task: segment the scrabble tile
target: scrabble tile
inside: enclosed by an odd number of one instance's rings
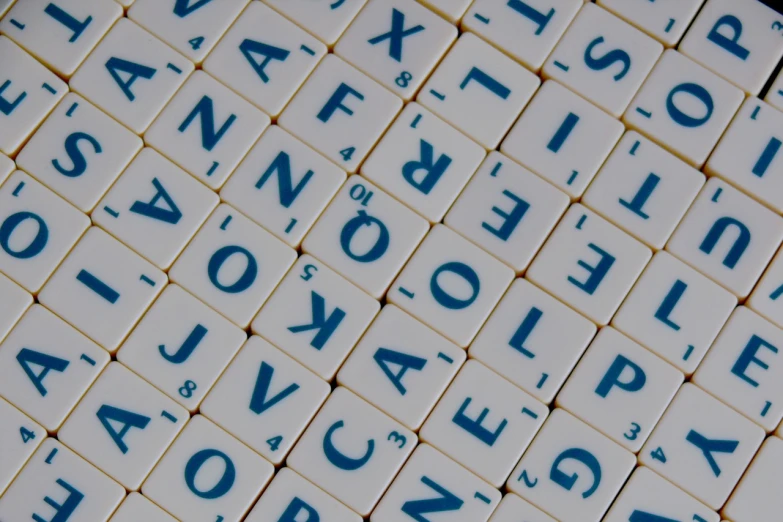
[[[563,34],[583,3],[579,0],[474,0],[461,25],[462,29],[475,33],[502,50],[534,72],[539,72],[547,57]]]
[[[783,17],[770,7],[765,6],[760,2],[748,0],[708,0],[693,23],[679,46],[680,51],[730,81],[751,95],[757,95],[764,85],[783,54],[783,41],[780,36],[783,29]]]
[[[704,522],[720,522],[719,515],[656,474],[645,467],[639,467],[633,474],[603,522],[626,522],[630,520],[690,520]]]
[[[612,320],[612,325],[622,332],[672,364],[687,375],[693,373],[737,304],[737,298],[729,292],[666,252],[657,252]]]
[[[140,134],[144,132],[194,69],[194,64],[127,18],[121,18],[114,26],[71,78],[69,85],[74,90],[134,132]]]
[[[116,359],[193,413],[247,338],[245,332],[178,286],[170,285],[163,292],[125,342],[117,354]]]
[[[275,465],[281,464],[294,444],[330,393],[329,385],[267,342],[257,336],[251,336],[245,345],[202,404],[201,413],[239,439]]]
[[[307,520],[317,521],[322,520],[352,522],[362,522],[362,518],[306,480],[289,468],[282,468],[277,474],[245,520],[249,522],[266,522],[270,520],[286,521]]]
[[[0,152],[0,184],[1,186],[6,179],[16,168],[14,161],[9,158]]]
[[[451,22],[454,23],[458,22],[470,5],[473,0],[418,0]]]
[[[352,176],[346,182],[305,238],[301,250],[314,256],[377,299],[383,296],[394,278],[411,255],[429,229],[428,222],[360,176]]]
[[[503,153],[530,169],[565,192],[573,199],[580,197],[622,135],[624,128],[622,124],[584,99],[552,80],[544,83],[504,140],[501,149]]]
[[[764,100],[769,104],[780,110],[783,110],[783,73],[778,73],[778,74],[774,81],[767,91]]]
[[[192,521],[241,520],[274,474],[274,467],[252,451],[201,415],[196,415],[190,421],[145,482],[142,491],[145,496],[179,519]]]
[[[540,286],[601,326],[608,323],[651,257],[650,249],[626,234],[612,224],[581,205],[577,204],[570,207],[528,270],[526,278]]]
[[[227,205],[222,204],[216,209],[169,271],[171,280],[205,302],[241,328],[247,328],[254,316],[296,259],[295,251]]]
[[[22,171],[16,171],[0,189],[0,264],[0,269],[31,293],[37,293],[90,224],[87,217]]]
[[[0,36],[0,58],[4,63],[2,81],[0,85],[0,145],[0,152],[13,157],[19,149],[59,101],[68,92],[68,85],[29,55],[6,36]]]
[[[783,212],[783,183],[777,180],[773,173],[782,169],[783,163],[775,158],[782,142],[777,136],[783,137],[778,129],[783,128],[783,114],[754,97],[747,99],[728,128],[706,165],[706,170],[709,174],[718,176],[770,207],[778,213]]]
[[[16,158],[18,166],[85,213],[89,213],[143,146],[142,140],[137,136],[77,94],[68,93]]]
[[[415,102],[407,105],[403,111],[362,166],[362,175],[407,205],[432,223],[440,222],[447,211],[486,156],[486,151],[480,146]]]
[[[659,41],[667,47],[673,47],[680,41],[689,25],[705,0],[683,0],[675,2],[629,2],[622,0],[598,0],[597,4],[625,20]]]
[[[203,71],[197,71],[188,80],[146,132],[144,138],[146,143],[157,150],[215,191],[220,188],[271,121],[269,117]]]
[[[54,438],[48,438],[40,446],[17,478],[0,498],[0,520],[68,520],[76,511],[80,520],[103,521],[109,518],[125,496],[125,490],[119,485]]]
[[[635,456],[563,410],[555,409],[510,477],[506,487],[512,492],[518,494],[552,516],[563,522],[599,522],[635,465]],[[579,472],[570,472],[576,468]]]
[[[640,462],[698,499],[712,509],[720,509],[727,499],[764,438],[764,432],[761,428],[693,385],[686,382],[681,389],[639,455]]]
[[[473,34],[465,33],[457,41],[421,90],[417,98],[418,102],[488,149],[495,149],[541,83],[538,77]]]
[[[4,492],[41,442],[46,438],[46,431],[5,400],[0,398],[0,436],[0,457],[2,464],[0,468],[0,498]]]
[[[396,96],[335,55],[327,55],[281,114],[278,121],[279,125],[305,142],[350,173],[356,172],[361,163],[399,111],[403,102]],[[293,4],[301,4],[302,0],[286,0]]]
[[[272,125],[260,138],[220,191],[221,199],[236,208],[292,247],[298,247],[307,232],[347,178],[345,172],[278,126]]]
[[[398,306],[463,348],[469,345],[514,278],[514,271],[442,224],[436,225],[395,281],[388,296],[388,301]]]
[[[126,9],[132,5],[135,0],[116,0],[120,5],[126,8]]]
[[[135,158],[92,213],[92,221],[113,235],[162,270],[169,268],[219,202],[218,196],[152,148],[144,148]]]
[[[519,389],[478,362],[469,359],[464,365],[421,429],[420,434],[421,439],[443,452],[495,487],[501,487],[524,452],[544,422],[549,412],[545,405]]]
[[[749,294],[783,239],[783,221],[779,216],[717,178],[711,178],[707,183],[669,241],[666,250],[717,282],[739,297],[744,298]],[[719,241],[721,246],[715,249]]]
[[[517,279],[511,286],[471,345],[469,351],[470,355],[541,401],[550,404],[596,332],[596,325],[524,279]]]
[[[783,441],[775,437],[771,437],[765,441],[756,457],[726,506],[724,510],[724,515],[737,522],[749,522],[774,519],[783,509],[783,500],[776,494],[775,485],[780,483],[783,478],[781,471],[783,464]]]
[[[11,333],[0,346],[0,394],[50,432],[55,433],[110,360],[108,353],[42,306],[35,303],[25,314]]]
[[[413,97],[457,37],[458,31],[455,27],[414,0],[370,0],[343,35],[333,50],[336,54],[352,64],[407,101]]]
[[[269,7],[259,2],[251,2],[203,63],[203,69],[271,116],[277,116],[328,50],[320,41]]]
[[[49,280],[38,296],[38,301],[111,353],[116,352],[120,344],[167,283],[166,275],[98,228],[91,227]]]
[[[263,0],[269,5],[287,17],[297,25],[309,32],[331,48],[365,4],[367,0],[334,0],[330,2],[320,2],[316,5],[307,0]]]
[[[67,78],[72,74],[93,48],[123,13],[122,8],[115,3],[98,0],[73,0],[66,2],[54,3],[47,0],[26,0],[17,4],[0,23],[0,30],[59,75]]]
[[[542,71],[543,77],[556,79],[616,117],[620,117],[664,50],[661,44],[629,24],[591,3],[587,3],[582,8],[545,63]]]
[[[567,208],[569,199],[567,195],[500,153],[493,151],[487,157],[446,216],[445,224],[511,267],[519,274],[525,270]]]
[[[321,409],[287,459],[288,466],[362,516],[367,517],[416,445],[417,436],[343,387],[337,387]]]
[[[783,311],[778,302],[779,298],[783,295],[783,255],[779,251],[767,268],[763,276],[754,289],[752,293],[746,302],[746,305],[779,327],[783,329]]]
[[[2,341],[11,330],[27,309],[33,302],[33,296],[6,276],[0,273],[0,341]]]
[[[582,203],[655,250],[661,250],[704,184],[704,175],[651,141],[634,131],[628,131],[604,164],[582,199]]]
[[[112,522],[135,522],[142,520],[149,522],[176,522],[176,520],[141,494],[132,491],[125,499],[109,521]]]
[[[517,522],[521,517],[527,517],[521,519],[532,522],[558,522],[522,498],[512,493],[506,493],[490,519],[490,522]]]
[[[650,434],[684,380],[683,373],[611,327],[606,327],[600,331],[558,395],[556,405],[568,411],[632,452],[638,452]]]
[[[299,258],[256,317],[251,326],[253,332],[263,337],[325,380],[330,381],[381,308],[377,301],[311,256],[304,254]]]
[[[4,15],[10,8],[15,2],[17,0],[0,0],[0,17]]]
[[[417,448],[379,504],[372,516],[372,522],[390,522],[399,521],[409,517],[413,519],[426,519],[423,515],[434,516],[439,512],[448,512],[449,520],[456,522],[486,522],[501,499],[501,493],[426,443]],[[431,499],[434,495],[437,499],[438,505],[433,505]]]
[[[725,130],[743,100],[743,92],[678,52],[673,50],[666,50],[623,116],[624,123],[655,141],[697,168],[701,167]]]
[[[187,411],[119,363],[114,362],[109,364],[60,429],[58,433],[58,439],[131,491],[138,491],[143,481],[189,419]]]
[[[694,376],[693,382],[709,393],[763,427],[768,432],[774,431],[783,419],[783,404],[778,399],[783,391],[783,367],[774,360],[783,342],[783,331],[745,307],[738,306],[716,340]]]
[[[337,384],[346,387],[412,430],[418,430],[465,360],[466,356],[464,351],[393,305],[387,305],[367,331],[337,375]]]

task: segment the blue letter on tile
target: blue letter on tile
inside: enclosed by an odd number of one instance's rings
[[[731,372],[738,377],[749,384],[754,387],[758,387],[759,383],[747,375],[747,371],[751,364],[758,366],[765,371],[769,369],[769,365],[755,356],[761,348],[766,348],[775,354],[779,352],[778,348],[760,337],[754,334],[750,339],[732,367]]]

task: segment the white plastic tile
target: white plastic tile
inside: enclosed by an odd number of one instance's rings
[[[351,176],[346,182],[305,238],[301,250],[314,256],[377,299],[381,298],[429,229],[428,223],[414,212],[360,176]]]
[[[582,203],[611,221],[624,230],[654,249],[662,249],[668,239],[704,184],[704,175],[651,141],[634,131],[628,131],[604,164],[582,199]]]
[[[144,137],[146,144],[158,150],[213,190],[220,188],[271,121],[268,116],[210,76],[202,71],[197,71],[188,80],[145,133]]]
[[[0,153],[0,184],[1,186],[6,179],[16,168],[14,161],[9,158],[4,154]]]
[[[215,210],[171,268],[169,274],[172,280],[205,302],[241,328],[247,328],[253,318],[296,259],[295,251],[229,206],[222,204]]]
[[[419,432],[422,441],[429,443],[476,474],[496,487],[500,488],[543,424],[549,412],[546,406],[476,361],[469,360],[464,365]]]
[[[126,336],[167,283],[166,275],[110,236],[96,227],[91,227],[49,280],[38,296],[39,302],[51,310],[111,353],[115,352]]]
[[[299,258],[254,320],[251,326],[253,333],[260,335],[318,375],[325,380],[330,381],[380,309],[379,302],[309,255],[305,254]]]
[[[506,493],[490,519],[490,522],[516,522],[523,516],[522,520],[533,522],[558,522],[522,498],[512,493]]]
[[[22,171],[16,171],[0,189],[0,269],[31,293],[37,293],[90,224],[90,219]]]
[[[6,36],[0,36],[0,59],[3,65],[3,80],[0,84],[0,152],[13,157],[19,149],[58,102],[68,92],[68,86],[53,73],[29,55]]]
[[[171,285],[166,288],[118,351],[116,359],[125,365],[193,413],[247,338],[245,332],[178,286]]]
[[[444,225],[438,224],[431,231],[393,284],[387,299],[434,329],[464,349],[469,345],[514,278],[514,271]]]
[[[417,436],[343,387],[337,387],[321,409],[287,459],[288,466],[364,517],[368,516],[417,444]]]
[[[68,93],[16,158],[18,166],[85,213],[89,213],[142,147],[142,140],[137,136],[77,94]]]
[[[570,207],[528,270],[526,278],[540,286],[601,326],[608,323],[651,257],[650,249],[579,203]]]
[[[258,336],[251,336],[245,345],[202,404],[201,413],[239,439],[274,464],[280,465],[297,440],[330,393],[329,385],[286,355]]]
[[[451,22],[454,23],[458,22],[470,5],[473,0],[418,0]]]
[[[46,431],[5,400],[0,397],[0,463],[0,497],[36,449],[46,438]]]
[[[148,522],[176,522],[176,520],[141,494],[132,491],[125,499],[109,521],[112,522],[137,522],[141,520]]]
[[[10,8],[15,2],[17,0],[0,0],[0,17],[4,15]]]
[[[685,383],[639,455],[640,462],[692,495],[712,509],[720,509],[747,467],[764,438],[764,431],[760,427],[690,383]]]
[[[364,5],[367,0],[334,0],[323,2],[314,5],[310,0],[263,0],[268,4],[289,18],[296,24],[315,36],[326,44],[332,46],[338,39]]]
[[[279,117],[278,124],[350,173],[356,172],[359,166],[400,110],[403,101],[339,57],[330,54],[325,57]],[[293,4],[301,4],[303,0],[284,0]]]
[[[487,157],[446,216],[445,224],[511,267],[519,274],[525,270],[567,208],[569,199],[567,195],[500,153],[493,151]]]
[[[217,520],[228,521],[241,520],[253,504],[274,473],[274,467],[262,458],[201,415],[195,415],[158,464],[144,484],[142,491],[144,495],[180,520],[212,522]]]
[[[739,297],[747,297],[783,239],[783,220],[767,208],[717,178],[711,178],[707,183],[669,241],[666,250],[717,282]]]
[[[218,196],[152,148],[144,148],[128,167],[92,213],[92,221],[104,229],[164,271],[169,268],[219,202]]]
[[[503,141],[501,149],[503,153],[528,168],[567,193],[573,199],[580,197],[622,135],[624,128],[621,123],[576,94],[554,81],[546,81]]]
[[[128,19],[121,18],[108,33],[73,76],[69,83],[70,87],[137,134],[144,132],[194,69],[193,63]]]
[[[625,0],[597,0],[598,5],[606,9],[642,30],[668,47],[674,47],[683,36],[705,0],[681,0],[673,2],[629,2]]]
[[[512,492],[518,494],[562,522],[599,522],[637,462],[634,455],[563,410],[555,408],[509,479],[506,487]]]
[[[742,91],[676,51],[667,49],[622,117],[624,123],[655,141],[698,168],[702,166],[731,120],[744,98]]]
[[[778,74],[771,86],[770,86],[764,99],[767,103],[782,111],[783,109],[783,73],[778,73]]]
[[[729,292],[665,251],[659,251],[653,258],[620,308],[612,321],[613,326],[689,375],[693,373],[737,304],[737,298]]]
[[[762,520],[770,520],[779,515],[783,509],[783,500],[776,492],[775,485],[780,483],[783,478],[783,441],[772,436],[763,444],[756,457],[723,511],[724,515],[737,522],[752,522]]]
[[[56,3],[45,0],[25,0],[16,4],[0,23],[0,30],[15,41],[52,70],[64,77],[69,77],[124,11],[117,3],[100,0],[73,0],[63,3]]]
[[[779,327],[783,329],[783,309],[779,302],[781,296],[783,296],[783,254],[779,252],[768,266],[765,273],[754,289],[752,293],[746,302],[746,305]]]
[[[412,98],[457,37],[458,31],[454,26],[414,0],[370,0],[343,35],[334,49],[335,53],[367,74],[405,100]]]
[[[338,384],[346,387],[400,422],[412,430],[418,430],[467,357],[464,351],[393,305],[386,305],[367,331],[337,375]]]
[[[417,101],[488,149],[495,149],[540,84],[540,78],[473,34],[465,33],[457,41],[418,94]]]
[[[220,191],[221,199],[236,208],[292,247],[298,247],[307,232],[331,200],[346,178],[345,172],[277,125],[267,129]]]
[[[0,342],[4,339],[24,313],[33,302],[32,295],[0,272]]]

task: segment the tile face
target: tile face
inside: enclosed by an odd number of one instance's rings
[[[779,251],[767,268],[763,276],[754,289],[752,293],[746,302],[746,305],[779,327],[783,329],[783,309],[778,302],[783,292],[783,255]]]
[[[142,491],[144,495],[180,520],[211,522],[217,520],[240,520],[248,511],[257,497],[272,477],[275,469],[272,465],[201,415],[196,415],[190,421],[145,482]]]
[[[505,154],[541,176],[574,199],[580,197],[621,136],[624,129],[622,124],[584,99],[553,80],[545,82],[504,140],[501,149]]]
[[[93,222],[107,231],[161,269],[167,270],[220,201],[218,196],[153,149],[145,147],[128,167],[119,179],[97,206],[92,215]]]
[[[541,83],[538,77],[473,34],[467,33],[459,38],[424,86],[417,97],[417,101],[437,115],[451,124],[488,149],[494,150]]]
[[[347,0],[328,2],[320,2],[316,5],[307,0],[263,0],[268,4],[329,46],[333,46],[343,32],[368,0]]]
[[[712,509],[720,509],[727,499],[764,438],[764,432],[761,428],[693,385],[686,382],[680,390],[666,413],[639,455],[640,462],[692,495]]]
[[[783,219],[747,196],[717,178],[711,178],[705,186],[669,241],[665,249],[720,284],[740,298],[746,297],[751,291],[783,239]]]
[[[5,400],[0,397],[0,463],[0,496],[11,483],[38,446],[43,442],[47,435],[45,430]]]
[[[9,158],[0,152],[0,186],[5,180],[16,168],[14,161]]]
[[[73,76],[69,83],[71,88],[139,135],[144,132],[194,69],[194,64],[130,20],[122,18],[113,27]]]
[[[737,522],[752,522],[758,520],[764,520],[777,516],[783,509],[783,502],[776,492],[774,486],[782,481],[781,470],[783,463],[783,441],[773,436],[765,442],[726,506],[723,513]]]
[[[37,293],[90,224],[87,217],[22,171],[16,171],[0,189],[0,269],[31,293]]]
[[[764,100],[769,104],[780,110],[783,110],[783,73],[778,73],[778,74],[773,83],[768,90]]]
[[[458,22],[470,5],[472,0],[418,0],[451,22],[454,23]]]
[[[476,361],[467,361],[420,431],[421,439],[438,449],[496,487],[501,487],[545,420],[549,412],[544,405]]]
[[[110,236],[96,227],[91,227],[50,279],[38,296],[40,302],[111,353],[115,352],[123,340],[167,283],[166,275]]]
[[[393,305],[386,305],[351,354],[337,375],[338,384],[345,386],[412,430],[418,430],[459,369],[466,357],[464,351]]]
[[[278,126],[273,125],[266,131],[233,173],[220,191],[221,199],[233,206],[292,247],[298,247],[305,235],[331,200],[346,178],[346,173],[322,156]]]
[[[117,354],[117,359],[139,375],[193,413],[247,338],[245,332],[178,286],[170,285],[163,292],[125,342]]]
[[[0,30],[61,76],[69,77],[124,11],[117,3],[98,0],[74,0],[56,3],[45,0],[27,0],[17,3],[0,24]]]
[[[255,318],[251,327],[253,332],[263,337],[325,380],[330,381],[380,309],[379,302],[309,255],[305,254],[299,257],[295,265],[280,283],[266,304]]]
[[[350,173],[356,172],[361,163],[399,111],[402,105],[400,99],[355,68],[335,55],[327,55],[322,61],[280,116],[278,124]],[[295,0],[290,4],[301,4],[303,0]]]
[[[0,36],[0,57],[3,67],[3,81],[0,85],[0,152],[13,157],[19,149],[52,109],[68,91],[68,86],[54,74],[28,54],[6,36]]]
[[[520,516],[525,517],[521,520],[528,520],[531,522],[558,522],[534,506],[515,494],[506,493],[490,519],[490,522],[514,522],[518,521]]]
[[[31,304],[33,304],[33,296],[0,272],[0,342],[4,339]]]
[[[487,157],[445,217],[445,224],[511,267],[519,274],[525,270],[567,208],[569,201],[568,196],[540,178],[498,152],[492,151]]]
[[[339,386],[331,395],[299,441],[287,460],[288,466],[361,515],[367,517],[417,444],[417,436],[346,389]]]
[[[635,26],[662,43],[667,47],[673,47],[678,43],[701,6],[705,0],[683,0],[675,2],[628,2],[624,0],[598,0],[598,5],[606,9]]]
[[[281,465],[286,456],[331,391],[329,385],[258,336],[251,336],[245,345],[202,404],[201,413],[246,444],[274,464]]]
[[[112,522],[135,522],[142,520],[149,522],[174,522],[176,520],[143,496],[136,492],[131,492],[125,499],[109,521]]]

